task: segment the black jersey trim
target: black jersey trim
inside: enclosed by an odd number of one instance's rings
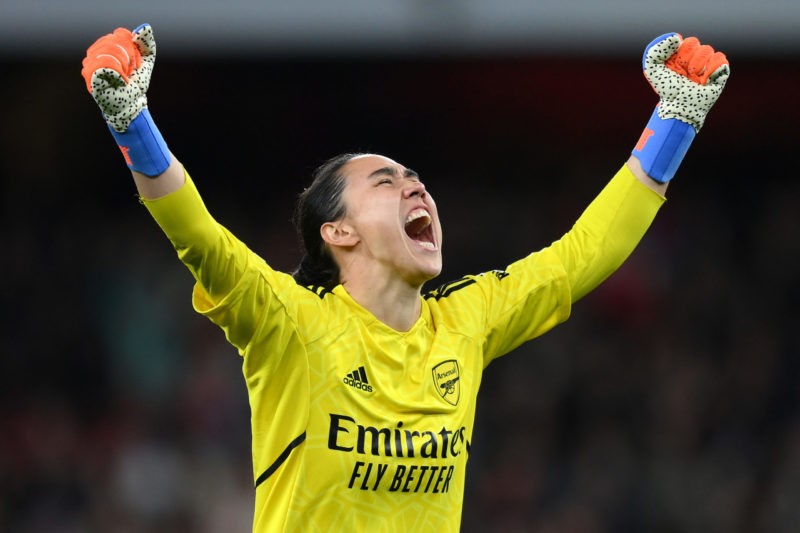
[[[255,488],[256,488],[273,474],[285,461],[293,450],[295,448],[301,444],[306,439],[306,432],[304,432],[293,440],[269,468],[266,469],[257,479],[255,483]]]
[[[304,288],[312,292],[317,295],[320,299],[324,299],[325,295],[332,294],[332,290],[320,285],[300,285]]]
[[[469,277],[465,277],[460,279],[446,283],[435,289],[424,294],[422,298],[427,299],[433,298],[438,301],[440,299],[448,296],[454,292],[464,288],[475,283],[475,279]]]

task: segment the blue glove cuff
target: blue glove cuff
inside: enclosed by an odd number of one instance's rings
[[[148,111],[145,107],[140,113],[130,124],[127,130],[121,133],[108,126],[124,157],[127,165],[130,169],[151,177],[157,176],[164,172],[169,166],[171,161],[171,155],[161,134]]]
[[[656,108],[634,149],[631,153],[640,160],[643,170],[653,179],[661,183],[665,183],[672,179],[696,135],[696,131],[693,126],[675,118],[667,119],[660,118]]]

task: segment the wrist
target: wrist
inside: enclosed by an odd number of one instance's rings
[[[675,118],[662,119],[658,114],[658,107],[652,114],[639,140],[633,150],[632,155],[636,156],[641,163],[642,168],[649,177],[660,183],[667,183],[675,174],[696,135],[696,130],[692,125]]]
[[[172,157],[162,135],[156,126],[147,108],[144,108],[132,121],[125,132],[118,132],[109,125],[109,130],[116,141],[122,153],[128,168],[150,177],[154,177],[160,175],[169,167]]]
[[[635,155],[631,154],[625,164],[628,169],[634,176],[640,182],[664,198],[669,185],[669,182],[657,182],[647,175],[643,169],[639,160]]]

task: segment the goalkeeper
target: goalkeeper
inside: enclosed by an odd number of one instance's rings
[[[665,190],[730,75],[726,57],[709,46],[675,33],[663,34],[645,47],[643,73],[660,99],[629,158],[567,233],[549,246],[503,268],[463,278],[422,294],[422,284],[438,276],[442,267],[442,232],[436,205],[417,172],[389,158],[374,154],[343,154],[322,165],[298,200],[295,221],[305,256],[291,275],[273,269],[209,215],[189,174],[169,149],[148,110],[146,95],[157,51],[151,26],[143,25],[133,31],[121,28],[97,40],[87,51],[81,74],[119,146],[144,203],[196,280],[191,299],[195,310],[219,325],[243,359],[243,372],[251,407],[252,453],[255,494],[254,531],[457,531],[460,526],[466,464],[472,439],[477,395],[483,370],[493,360],[569,318],[571,306],[609,276],[632,252],[664,201]]]

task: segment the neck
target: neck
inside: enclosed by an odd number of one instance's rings
[[[421,286],[416,286],[396,277],[384,277],[359,275],[350,277],[342,276],[342,284],[353,299],[360,305],[369,311],[379,320],[390,327],[398,331],[409,331],[419,318],[421,311]]]

